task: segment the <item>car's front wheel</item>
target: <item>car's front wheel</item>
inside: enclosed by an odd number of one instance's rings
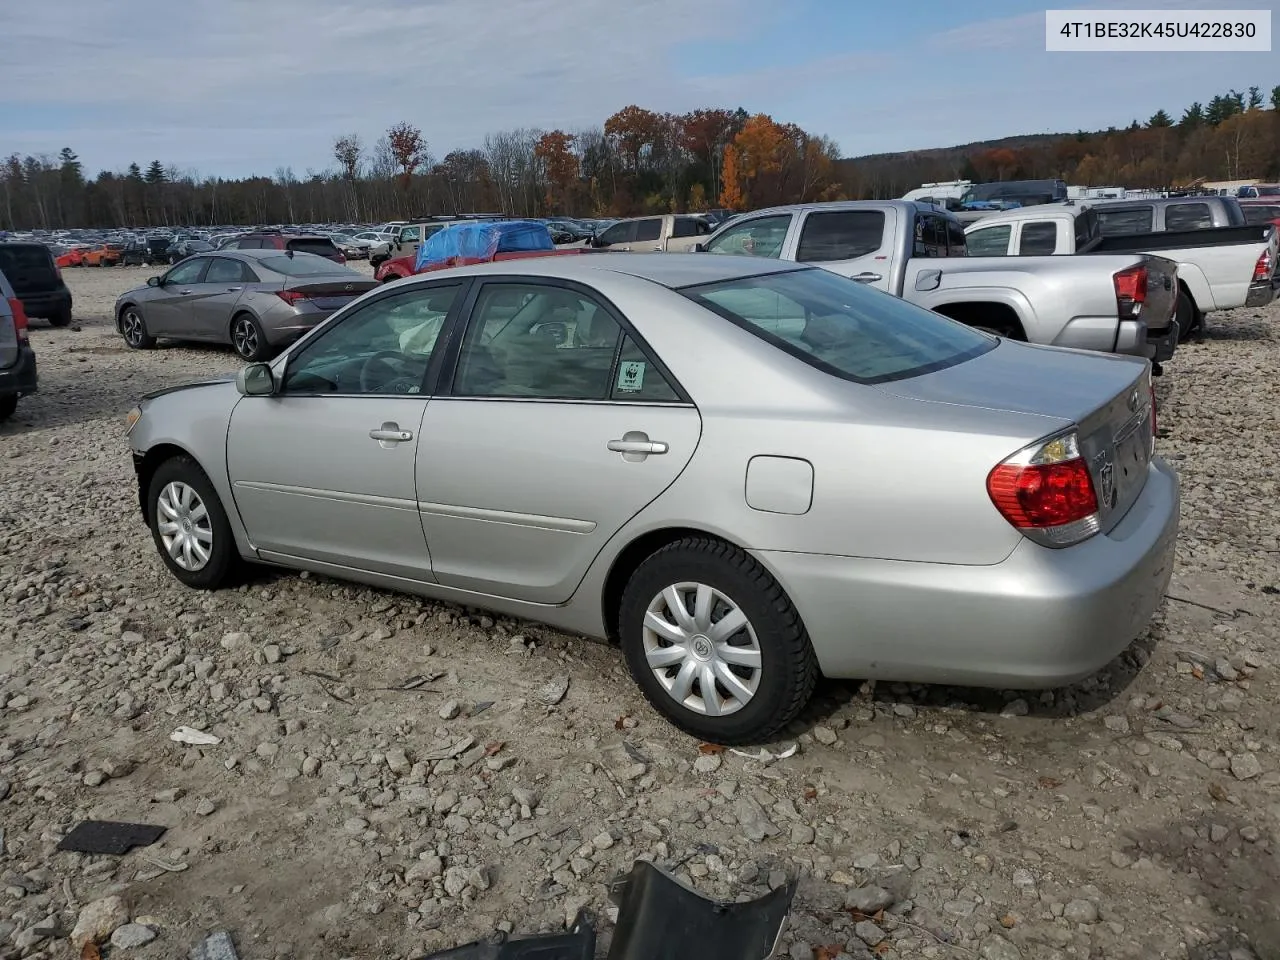
[[[152,476],[148,488],[149,521],[155,543],[162,559],[174,576],[189,587],[211,590],[223,585],[229,580],[238,562],[238,553],[226,514],[209,479],[194,461],[186,457],[175,457],[162,463]]]
[[[155,345],[155,338],[148,333],[141,311],[135,306],[128,306],[121,312],[120,327],[121,333],[128,346],[133,349],[152,349]]]
[[[687,538],[657,551],[639,566],[625,587],[619,612],[619,634],[630,671],[651,704],[681,729],[705,740],[726,745],[764,741],[797,716],[810,699],[818,674],[817,662],[800,616],[776,580],[755,559],[731,544],[708,538]]]

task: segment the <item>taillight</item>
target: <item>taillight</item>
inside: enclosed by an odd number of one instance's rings
[[[1138,265],[1118,272],[1113,276],[1113,280],[1118,312],[1121,319],[1134,319],[1139,316],[1147,295],[1148,271],[1145,265]]]
[[[346,257],[343,253],[339,252],[335,261],[341,264],[345,264],[347,261]]]
[[[1253,282],[1257,283],[1267,281],[1271,278],[1272,270],[1271,254],[1269,248],[1260,254],[1256,262],[1253,275]]]
[[[996,466],[987,477],[987,491],[997,510],[1015,527],[1044,546],[1061,547],[1077,543],[1096,533],[1099,528],[1099,505],[1088,467],[1080,452],[1077,432],[1073,430],[1022,449]]]
[[[28,320],[21,300],[9,297],[7,301],[12,311],[17,339],[20,345],[29,345]]]
[[[308,294],[300,291],[288,290],[276,291],[276,295],[285,302],[291,306],[295,305],[300,301],[308,299]]]

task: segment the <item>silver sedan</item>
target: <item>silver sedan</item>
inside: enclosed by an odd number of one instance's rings
[[[260,361],[268,358],[368,290],[378,285],[367,277],[317,255],[265,249],[261,250],[221,250],[183,260],[164,274],[149,279],[146,286],[127,291],[117,299],[114,312],[118,332],[132,349],[149,349],[161,338],[229,344],[246,360]]]
[[[306,570],[492,610],[617,643],[647,699],[674,723],[698,737],[723,743],[759,741],[798,715],[819,676],[1044,688],[1086,677],[1122,652],[1160,605],[1171,571],[1179,517],[1177,477],[1154,453],[1154,409],[1147,361],[1026,345],[990,336],[823,270],[748,258],[594,254],[491,264],[422,275],[363,296],[270,364],[250,364],[235,377],[150,396],[129,417],[142,511],[165,565],[186,585],[207,590],[229,583],[244,560]]]

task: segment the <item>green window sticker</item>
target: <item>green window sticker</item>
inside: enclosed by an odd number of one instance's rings
[[[646,365],[646,361],[624,361],[619,364],[617,383],[617,391],[622,392],[639,392],[643,387]]]

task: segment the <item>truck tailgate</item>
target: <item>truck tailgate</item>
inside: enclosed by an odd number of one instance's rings
[[[1163,331],[1173,322],[1176,311],[1177,299],[1177,262],[1163,257],[1147,255],[1142,258],[1148,272],[1146,296],[1139,318],[1145,322],[1151,331]]]

